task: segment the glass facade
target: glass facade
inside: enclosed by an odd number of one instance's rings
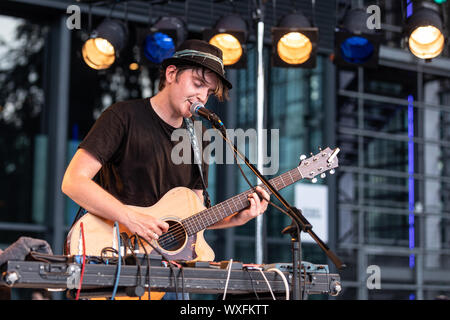
[[[46,208],[46,183],[48,140],[48,133],[46,127],[46,92],[45,70],[47,66],[46,56],[49,33],[49,27],[44,23],[34,23],[27,19],[19,17],[0,15],[0,133],[0,248],[4,249],[17,240],[21,236],[27,236],[40,239],[48,239],[48,230]],[[31,297],[32,289],[27,290],[15,290],[12,294],[13,298]]]
[[[422,72],[383,67],[376,70],[355,69],[338,71],[338,120],[337,144],[342,147],[341,166],[338,175],[338,241],[346,260],[357,268],[343,273],[344,277],[363,284],[358,285],[358,298],[378,299],[384,295],[393,299],[432,299],[448,292],[448,254],[446,241],[448,232],[446,225],[447,215],[443,206],[446,192],[444,181],[448,179],[442,171],[444,160],[439,164],[439,158],[448,143],[442,135],[442,120],[448,112],[448,106],[442,99],[446,94],[444,85],[449,79]],[[366,270],[371,265],[378,265],[384,273],[383,284],[389,289],[384,293],[383,287],[375,292],[367,289],[364,280],[368,276]],[[442,275],[440,290],[436,289],[431,280],[433,271]],[[401,290],[406,282],[408,290]]]
[[[42,237],[46,229],[45,183],[46,159],[48,144],[45,109],[46,105],[45,90],[46,45],[48,41],[48,26],[34,23],[22,18],[0,15],[1,30],[0,35],[0,79],[0,145],[0,218],[0,225],[3,230],[0,234],[0,243],[4,246],[14,241],[24,230],[31,235]],[[16,227],[10,223],[22,225]]]

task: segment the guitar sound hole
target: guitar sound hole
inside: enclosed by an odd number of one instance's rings
[[[160,237],[157,242],[161,248],[167,251],[176,251],[183,247],[186,240],[186,233],[184,228],[181,223],[176,221],[172,221],[168,220],[169,221],[164,221],[169,224],[169,230]]]

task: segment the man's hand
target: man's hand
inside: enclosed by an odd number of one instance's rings
[[[269,194],[262,188],[258,186],[256,189],[261,195],[263,197],[262,201],[259,196],[255,193],[250,194],[248,197],[251,206],[245,209],[232,216],[231,222],[237,226],[242,225],[246,223],[252,219],[260,215],[266,211],[268,205],[268,201],[270,198]]]
[[[126,228],[133,234],[138,234],[139,236],[144,238],[148,241],[157,240],[163,233],[167,232],[169,228],[169,224],[161,220],[151,216],[130,209],[130,211],[126,213],[127,219],[123,223]]]

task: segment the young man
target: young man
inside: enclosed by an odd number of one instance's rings
[[[131,231],[150,241],[156,239],[168,230],[168,224],[161,220],[130,209],[127,205],[146,207],[153,205],[170,189],[182,186],[193,190],[203,200],[203,185],[198,167],[196,163],[175,165],[171,160],[171,152],[176,143],[171,140],[171,134],[175,129],[185,127],[184,118],[191,118],[190,107],[196,101],[206,104],[210,94],[214,94],[221,100],[226,98],[231,85],[225,78],[221,50],[203,41],[197,40],[187,40],[180,47],[173,57],[164,61],[161,70],[160,91],[150,99],[135,100],[116,103],[105,110],[82,142],[67,169],[62,184],[62,191],[74,201],[86,210],[111,221],[116,221]],[[249,197],[250,207],[235,214],[217,223],[209,228],[222,228],[242,225],[265,211],[268,203],[259,199],[255,192]],[[203,164],[203,174],[207,185],[207,164]],[[258,187],[265,199],[269,199],[269,195],[263,189]]]

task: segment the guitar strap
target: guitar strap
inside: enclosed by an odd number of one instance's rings
[[[207,208],[211,208],[211,203],[209,195],[207,191],[206,185],[203,174],[202,165],[202,158],[200,152],[199,146],[198,145],[198,141],[196,137],[194,128],[192,122],[189,118],[184,118],[185,123],[188,130],[191,143],[194,153],[195,161],[198,165],[199,170],[202,181],[204,194],[204,199]]]

